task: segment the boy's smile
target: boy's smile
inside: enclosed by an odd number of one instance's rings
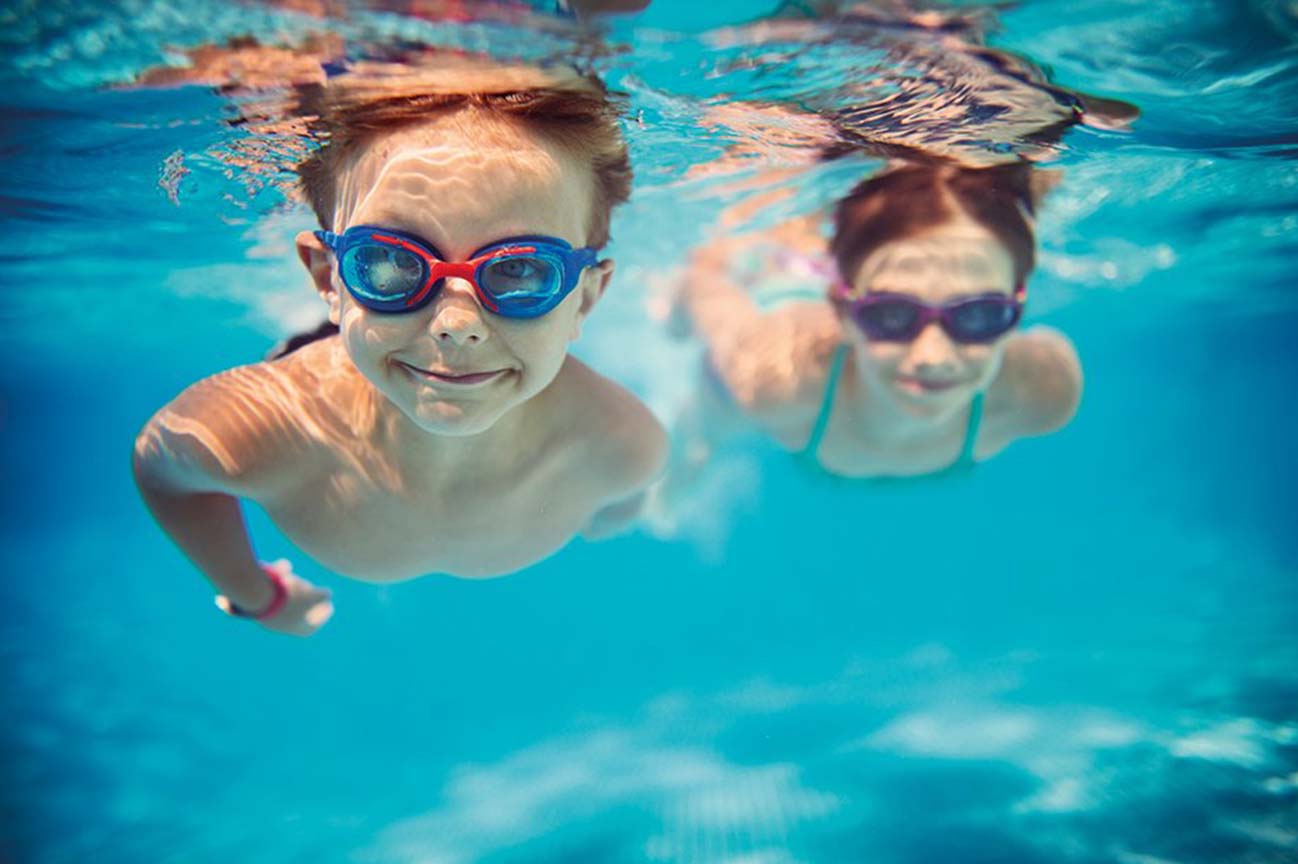
[[[361,149],[339,178],[339,196],[333,224],[338,232],[355,225],[380,226],[423,238],[453,262],[502,239],[533,235],[556,237],[575,247],[585,246],[592,202],[591,170],[562,148],[509,121],[464,110],[382,136]],[[350,358],[362,375],[419,427],[437,435],[471,435],[487,430],[506,413],[544,390],[559,372],[570,344],[611,273],[611,263],[585,268],[575,289],[547,314],[531,319],[506,318],[485,310],[470,283],[458,277],[445,278],[429,303],[411,312],[377,312],[361,306],[343,286],[334,266],[324,292]]]
[[[508,373],[511,370],[503,369],[477,372],[465,371],[423,369],[403,362],[396,361],[414,375],[426,378],[431,381],[458,387],[473,387],[488,383]]]

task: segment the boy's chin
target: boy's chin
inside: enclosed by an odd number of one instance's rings
[[[475,405],[471,407],[452,403],[424,403],[414,407],[413,411],[407,411],[407,416],[422,430],[429,434],[450,437],[468,437],[483,433],[491,429],[505,412],[507,407],[485,406]]]

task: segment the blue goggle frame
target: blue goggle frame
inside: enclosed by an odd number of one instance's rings
[[[550,312],[575,288],[585,268],[597,264],[597,250],[587,247],[575,249],[560,237],[526,236],[496,241],[474,252],[466,262],[447,262],[436,247],[416,235],[379,226],[357,225],[339,234],[318,229],[313,234],[335,254],[339,275],[352,297],[363,307],[377,312],[398,313],[417,311],[431,301],[444,278],[460,278],[472,284],[478,301],[490,312],[509,318],[535,318]],[[511,287],[504,283],[521,278],[506,274],[501,266],[510,263],[536,268],[544,278],[542,285],[514,290],[494,290]],[[384,263],[389,275],[395,267],[403,278],[403,285],[391,292],[375,290],[367,268]],[[364,262],[358,257],[364,249],[381,253],[376,261]],[[397,260],[411,266],[399,267]]]

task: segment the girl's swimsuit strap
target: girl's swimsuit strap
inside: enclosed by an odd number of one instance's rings
[[[964,445],[960,455],[952,467],[966,467],[971,466],[975,463],[974,452],[983,416],[984,393],[980,391],[974,397],[971,404]]]
[[[827,382],[819,413],[817,417],[810,437],[803,451],[803,455],[809,458],[814,462],[822,440],[827,430],[832,413],[836,391],[849,348],[848,344],[844,343],[838,346],[832,359]]]
[[[838,346],[833,357],[820,409],[807,444],[800,455],[815,463],[818,451],[828,428],[838,384],[850,347],[844,342]],[[947,470],[970,467],[975,464],[974,453],[983,417],[985,393],[979,391],[972,399],[962,451],[958,457]]]

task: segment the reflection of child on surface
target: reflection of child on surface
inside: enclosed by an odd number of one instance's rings
[[[616,117],[600,84],[572,73],[472,67],[440,70],[419,85],[347,75],[329,82],[319,109],[329,142],[300,167],[304,188],[325,230],[297,235],[298,252],[340,333],[311,343],[275,361],[232,369],[190,387],[149,421],[136,442],[135,469],[140,491],[162,527],[226,597],[226,605],[282,632],[309,634],[331,615],[329,596],[280,566],[259,566],[243,525],[238,498],[252,499],[305,552],[341,574],[374,581],[402,580],[436,571],[474,578],[504,574],[545,558],[582,529],[603,534],[634,514],[640,491],[660,469],[665,449],[663,430],[637,398],[566,353],[614,271],[595,251],[607,242],[610,209],[630,192],[630,170]]]
[[[752,238],[721,241],[695,254],[684,289],[684,306],[707,348],[712,371],[740,411],[790,451],[800,453],[830,473],[850,477],[911,476],[930,474],[990,457],[1018,438],[1048,433],[1067,423],[1077,409],[1082,374],[1072,345],[1062,334],[1041,326],[1015,333],[1034,259],[1031,179],[1025,164],[983,169],[914,165],[889,171],[859,184],[837,207],[831,250],[837,268],[821,268],[829,301],[797,301],[764,312],[731,275],[738,258],[756,243]],[[796,257],[812,261],[823,241],[807,227],[799,231],[787,225],[778,231],[790,248],[805,247]],[[804,270],[814,280],[818,267]]]
[[[1078,123],[1107,129],[1125,129],[1139,113],[1134,105],[1056,86],[1027,59],[986,46],[983,23],[988,9],[919,10],[908,0],[861,3],[787,1],[774,15],[713,35],[719,48],[743,51],[753,63],[768,66],[782,62],[798,68],[836,67],[849,49],[854,61],[827,87],[821,75],[789,76],[783,87],[772,87],[762,100],[717,99],[709,102],[703,122],[733,138],[726,156],[693,173],[717,173],[762,166],[777,167],[863,152],[889,158],[920,159],[938,157],[977,167],[1021,159],[1052,159],[1064,134]]]

